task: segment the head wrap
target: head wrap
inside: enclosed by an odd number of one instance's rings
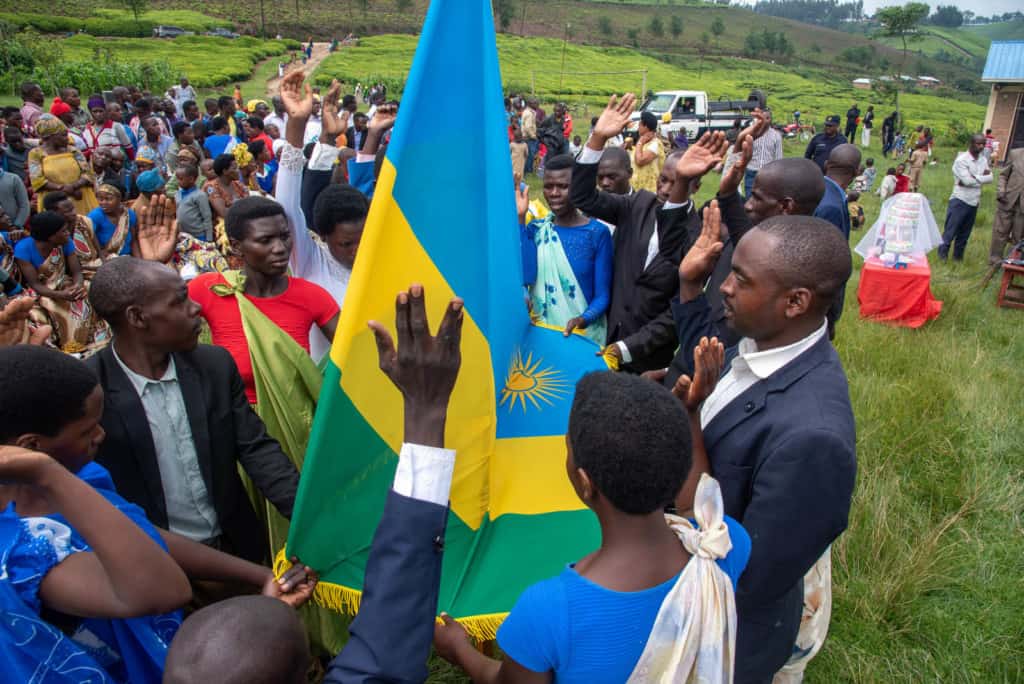
[[[235,147],[232,153],[237,163],[240,168],[244,167],[254,162],[254,157],[248,150],[247,145],[241,144]]]
[[[102,96],[98,95],[94,95],[88,99],[87,108],[90,110],[97,108],[105,108],[106,104]]]
[[[117,187],[111,184],[107,183],[101,183],[97,189],[97,192],[105,193],[117,196],[120,200],[122,197],[122,191]]]
[[[36,134],[41,138],[45,138],[54,135],[63,134],[67,134],[67,127],[62,121],[55,116],[47,114],[43,114],[38,120],[35,126]]]
[[[58,117],[63,114],[71,112],[71,107],[66,103],[61,100],[58,96],[53,102],[50,109],[50,113],[55,116]]]
[[[164,186],[165,182],[163,178],[157,170],[153,169],[142,173],[136,178],[136,185],[141,192],[155,192]]]
[[[264,100],[260,99],[251,99],[246,104],[246,111],[250,113],[254,113],[257,105],[262,104],[266,106],[268,105]]]
[[[272,150],[275,157],[279,154],[281,149],[287,144],[287,141],[282,138],[280,138],[272,141]]]
[[[156,164],[156,152],[152,147],[146,146],[140,148],[137,153],[135,160],[137,164],[147,164],[152,166]]]

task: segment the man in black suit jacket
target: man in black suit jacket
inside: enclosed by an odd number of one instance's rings
[[[740,344],[727,350],[725,373],[701,409],[703,437],[711,473],[721,486],[726,513],[741,522],[752,538],[752,555],[736,591],[738,620],[735,679],[738,684],[769,682],[794,653],[804,602],[803,578],[847,526],[856,470],[855,429],[845,372],[827,336],[826,311],[851,274],[851,260],[847,243],[827,222],[807,216],[779,216],[765,220],[745,234],[733,251],[730,274],[720,288],[728,326],[741,336]],[[703,288],[722,251],[717,205],[713,202],[701,234],[679,267],[680,293],[673,305],[681,348],[693,350],[701,338],[720,334]]]
[[[756,138],[754,124],[738,137],[741,156],[721,179],[717,199],[724,228],[722,237],[723,249],[705,286],[705,293],[710,309],[710,318],[717,330],[720,340],[728,347],[738,343],[741,336],[727,324],[720,288],[732,270],[732,255],[736,245],[753,227],[769,217],[781,215],[812,215],[824,192],[824,180],[816,165],[804,159],[788,158],[769,163],[760,170],[755,178],[750,197],[745,200],[737,193],[752,152],[752,144],[743,142],[744,137]],[[664,381],[667,387],[672,388],[680,375],[693,375],[693,353],[681,345],[676,352]],[[689,219],[697,221],[696,234],[700,232],[700,212],[691,207]]]
[[[636,372],[666,367],[678,345],[669,305],[677,286],[677,266],[690,241],[688,233],[691,186],[689,182],[676,183],[677,165],[689,163],[709,150],[698,143],[692,146],[689,159],[681,152],[671,153],[665,161],[658,183],[658,194],[641,189],[622,196],[597,189],[599,166],[622,158],[623,152],[604,149],[607,140],[619,134],[629,120],[634,103],[628,94],[623,100],[610,103],[596,123],[586,145],[578,157],[572,176],[571,201],[583,212],[615,226],[613,240],[615,253],[612,292],[607,317],[609,351],[625,363],[627,368]],[[700,173],[689,172],[691,177],[699,179],[707,169],[703,167]],[[628,166],[628,153],[623,162]]]
[[[199,308],[187,295],[187,286],[172,269],[157,263],[122,256],[103,265],[94,277],[89,298],[95,310],[112,326],[114,342],[86,362],[97,374],[106,397],[102,425],[107,435],[96,458],[110,472],[120,494],[142,507],[153,524],[258,563],[268,557],[266,535],[237,473],[240,463],[257,487],[285,518],[290,518],[299,479],[298,472],[248,404],[241,377],[229,353],[218,347],[196,344],[200,329]]]

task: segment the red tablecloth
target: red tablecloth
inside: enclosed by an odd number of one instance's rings
[[[877,258],[873,257],[864,262],[857,291],[861,317],[894,325],[917,328],[938,316],[942,308],[942,302],[934,299],[930,290],[930,267],[926,258],[922,258],[905,268],[897,269],[884,266]]]

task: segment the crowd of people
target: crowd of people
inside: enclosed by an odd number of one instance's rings
[[[321,378],[318,366],[335,336],[379,170],[399,109],[381,87],[345,95],[336,80],[322,96],[294,72],[269,102],[225,95],[199,104],[187,78],[160,96],[127,86],[83,99],[73,87],[63,88],[47,110],[38,84],[23,84],[23,108],[3,110],[3,169],[0,173],[0,395],[0,608],[8,617],[0,631],[8,675],[23,682],[44,668],[60,681],[135,682],[300,682],[318,662],[328,682],[423,681],[431,647],[480,682],[797,681],[826,639],[831,613],[831,546],[847,527],[856,473],[855,429],[846,376],[833,344],[852,263],[848,244],[858,195],[873,190],[875,166],[851,140],[861,116],[855,104],[843,137],[834,115],[800,158],[785,158],[763,94],[745,125],[694,140],[662,140],[657,119],[645,111],[632,131],[635,96],[613,97],[583,140],[562,103],[548,117],[536,99],[510,96],[506,105],[527,305],[535,321],[590,338],[618,372],[589,374],[578,383],[568,425],[566,470],[570,485],[600,523],[601,546],[523,593],[497,634],[500,662],[477,650],[456,620],[435,615],[454,452],[443,448],[447,405],[460,365],[461,299],[452,299],[435,337],[426,320],[423,288],[414,284],[396,299],[397,345],[384,325],[373,323],[382,369],[404,396],[405,444],[369,558],[361,606],[344,650],[326,659],[294,609],[310,599],[318,576],[299,559],[279,578],[267,566],[288,530]],[[983,184],[992,179],[981,135],[957,158],[944,247],[962,259]],[[916,191],[931,142],[917,142],[902,189],[897,173],[889,191]],[[693,195],[718,170],[716,198],[698,207]],[[541,174],[544,204],[531,200],[524,175]],[[1018,196],[1011,212],[1004,243],[1020,232]],[[862,119],[866,145],[874,112]]]

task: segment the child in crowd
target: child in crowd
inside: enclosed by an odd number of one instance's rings
[[[917,142],[914,150],[908,159],[910,165],[909,182],[909,192],[915,192],[919,191],[921,177],[924,167],[928,162],[929,153],[928,148],[928,144],[923,138]]]
[[[859,201],[861,195],[860,191],[854,190],[850,190],[847,194],[847,201],[851,224],[851,229],[858,229],[864,227],[865,219],[864,211]]]
[[[213,167],[214,165],[214,160],[210,158],[207,158],[200,162],[199,168],[200,172],[206,181],[214,181],[217,179],[217,175]]]
[[[177,166],[175,173],[178,184],[178,191],[176,197],[176,214],[179,230],[199,239],[209,242],[213,240],[213,231],[212,212],[209,201],[208,196],[197,188],[198,168],[192,165]]]
[[[3,147],[5,170],[21,179],[24,183],[28,177],[27,173],[28,165],[28,155],[29,151],[20,128],[8,125],[3,131],[5,143]]]
[[[883,202],[889,197],[895,193],[896,183],[896,168],[890,167],[883,178],[877,193],[880,198]]]
[[[710,623],[727,624],[734,609],[733,589],[749,558],[750,538],[738,523],[724,516],[717,482],[703,476],[693,503],[700,528],[681,518],[665,516],[664,509],[680,494],[691,470],[691,433],[685,408],[667,389],[633,375],[606,372],[589,374],[579,381],[569,419],[566,471],[576,494],[597,516],[603,539],[595,552],[566,567],[560,575],[531,586],[520,597],[496,635],[505,660],[498,662],[476,650],[462,627],[446,615],[436,631],[435,648],[440,655],[463,668],[475,682],[534,681],[539,673],[558,681],[622,683],[633,673],[649,668],[643,681],[692,681],[700,671],[721,675],[721,681],[731,681],[735,633],[709,627]],[[705,461],[702,443],[697,445],[694,458]],[[716,535],[721,544],[705,545]],[[699,549],[692,541],[702,539]]]
[[[525,166],[528,154],[528,147],[524,140],[520,129],[517,126],[514,131],[513,140],[510,144],[510,151],[512,159],[513,176],[516,178],[523,178],[525,171]]]
[[[860,192],[870,192],[872,189],[876,178],[877,170],[875,167],[875,163],[873,158],[869,158],[865,160],[863,176],[864,176],[865,186]]]
[[[582,141],[581,136],[578,135],[573,137],[573,139],[569,146],[569,154],[575,158],[580,152],[582,148]]]
[[[910,191],[910,179],[905,173],[906,165],[902,163],[896,167],[896,180],[894,194]]]

